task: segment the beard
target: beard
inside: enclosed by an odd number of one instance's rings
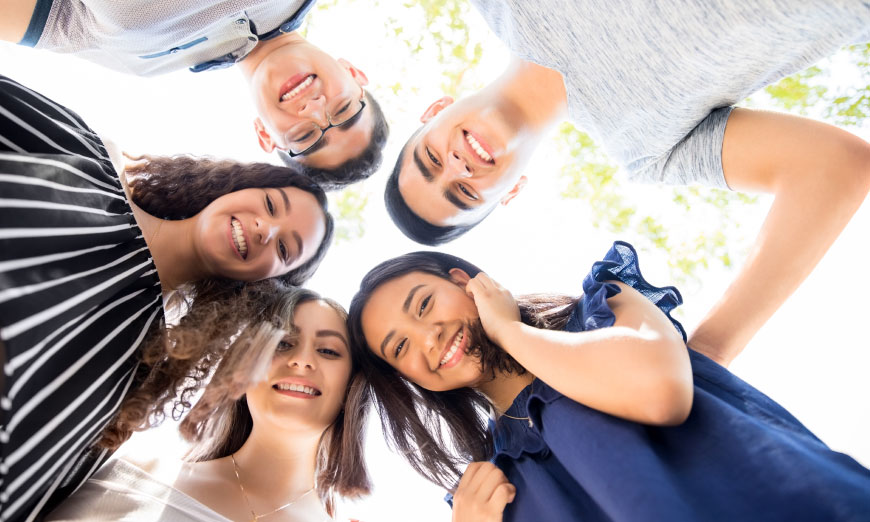
[[[488,337],[479,318],[470,321],[465,325],[469,335],[469,346],[467,354],[477,359],[483,374],[494,378],[497,373],[523,375],[527,370],[521,365],[509,354]]]

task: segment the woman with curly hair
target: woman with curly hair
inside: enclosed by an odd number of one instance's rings
[[[9,79],[0,76],[0,367],[0,520],[25,520],[49,509],[81,484],[133,430],[145,427],[142,415],[115,417],[125,397],[135,395],[155,366],[172,357],[194,367],[210,363],[198,353],[143,354],[141,342],[163,322],[163,297],[172,294],[189,310],[239,293],[242,282],[277,277],[296,286],[309,278],[321,261],[332,239],[333,221],[327,211],[325,195],[318,186],[289,168],[203,159],[142,157],[132,163],[121,180],[101,139],[72,111]],[[113,426],[113,434],[91,451],[105,426]]]
[[[207,387],[181,424],[182,435],[194,444],[186,462],[179,467],[165,462],[138,465],[122,458],[110,461],[50,516],[48,520],[114,521],[119,520],[168,521],[286,520],[322,522],[334,515],[335,497],[357,497],[370,493],[370,484],[362,454],[365,423],[365,384],[351,358],[345,323],[346,313],[341,306],[312,292],[271,280],[247,284],[241,295],[208,310],[192,311],[176,326],[152,341],[147,349],[159,354],[171,346],[199,353],[210,352],[220,361]],[[179,412],[190,408],[189,391],[201,383],[205,373],[182,371],[167,377],[179,386],[186,377],[194,383],[176,405]],[[148,397],[143,395],[140,402],[146,410]]]
[[[369,382],[389,441],[423,476],[447,488],[454,488],[462,462],[493,460],[516,488],[514,501],[505,507],[507,490],[492,498],[485,520],[504,520],[666,521],[866,520],[870,509],[870,472],[848,456],[832,451],[787,411],[705,355],[687,348],[685,331],[669,312],[683,301],[675,287],[654,287],[642,277],[634,248],[619,241],[582,281],[583,296],[539,295],[514,297],[468,261],[439,252],[417,252],[386,261],[366,274],[350,307],[349,328],[353,352]],[[494,416],[488,427],[487,410]]]

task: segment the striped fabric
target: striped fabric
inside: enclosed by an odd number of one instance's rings
[[[0,76],[0,340],[3,346],[3,380],[0,413],[0,521],[36,520],[79,486],[108,458],[110,453],[89,448],[117,410],[133,382],[139,346],[149,330],[162,320],[161,291],[154,264],[106,151],[97,135],[74,113],[7,78]]]

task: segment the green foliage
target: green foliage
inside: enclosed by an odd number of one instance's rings
[[[330,209],[334,216],[336,221],[335,244],[362,238],[365,233],[365,222],[362,215],[368,201],[368,195],[356,188],[350,187],[339,192],[330,194]]]

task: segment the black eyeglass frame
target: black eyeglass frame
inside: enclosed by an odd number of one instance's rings
[[[316,126],[321,130],[321,134],[319,138],[309,146],[302,151],[295,153],[288,149],[289,150],[283,151],[291,158],[293,158],[305,154],[315,147],[323,138],[325,134],[329,129],[337,127],[343,127],[349,123],[365,109],[366,103],[364,99],[360,99],[361,108],[343,122],[339,124],[333,124],[331,115],[327,113],[328,124],[326,128],[321,127],[315,123]]]

